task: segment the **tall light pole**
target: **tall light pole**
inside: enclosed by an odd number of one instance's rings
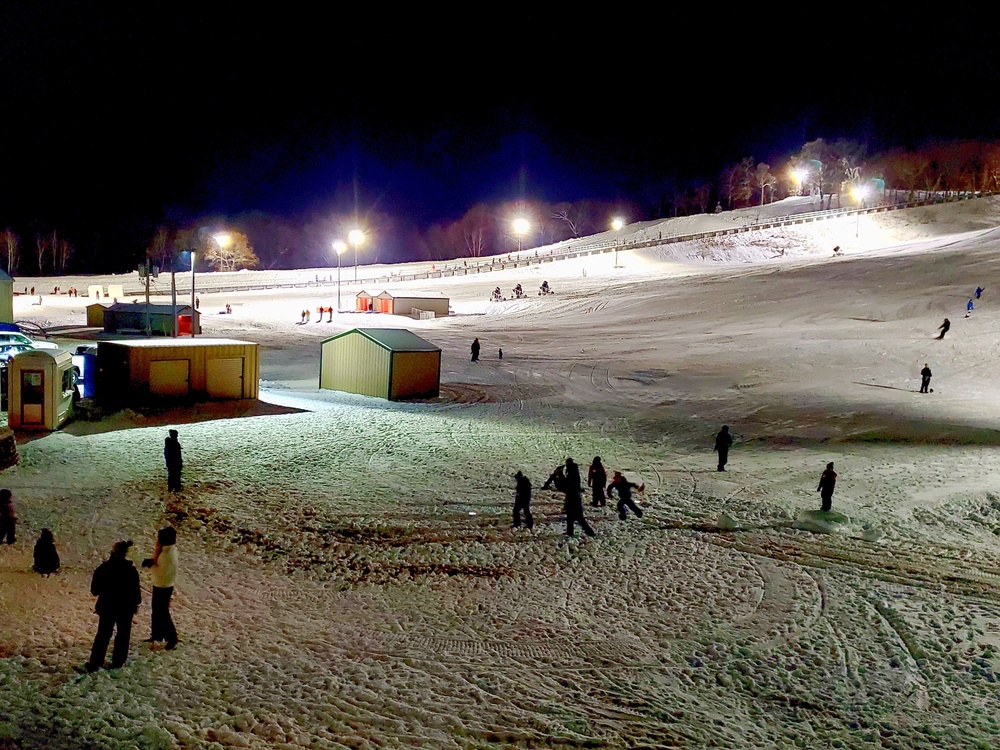
[[[355,268],[354,281],[357,282],[358,258],[358,247],[365,241],[365,235],[363,231],[359,229],[354,229],[349,232],[348,236],[348,240],[354,248],[354,264]]]
[[[518,245],[517,249],[519,254],[521,250],[521,240],[523,235],[530,231],[530,224],[528,220],[522,217],[513,219],[512,228],[517,237]]]
[[[197,328],[196,317],[197,305],[195,279],[196,251],[193,248],[191,251],[191,308],[191,337],[195,338]],[[224,249],[230,245],[232,241],[231,235],[227,233],[218,233],[212,236],[212,240],[218,244],[220,248]]]
[[[614,264],[615,268],[619,267],[618,259],[619,241],[619,233],[625,224],[625,220],[619,217],[612,218],[611,227],[615,232],[615,260]]]
[[[864,200],[866,196],[866,191],[864,187],[855,187],[852,191],[852,196],[858,204],[858,211],[856,215],[856,238],[859,238],[860,219],[861,211],[864,205]]]
[[[337,299],[338,303],[337,308],[338,314],[341,310],[341,256],[347,249],[347,244],[341,240],[337,240],[332,243],[332,246],[337,255],[338,266],[337,285]]]

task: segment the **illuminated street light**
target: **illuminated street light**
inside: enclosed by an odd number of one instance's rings
[[[191,337],[195,338],[197,329],[196,320],[196,315],[197,305],[195,279],[196,251],[193,248],[190,253],[191,269],[191,328]],[[232,242],[232,238],[230,234],[226,233],[218,233],[211,236],[212,240],[222,249],[228,247]]]
[[[867,188],[859,186],[852,189],[851,194],[858,205],[859,210],[856,215],[856,238],[859,237],[859,230],[861,210],[864,206],[864,201],[867,195]]]
[[[354,281],[357,282],[358,260],[358,247],[365,242],[365,233],[359,229],[349,231],[348,238],[349,243],[353,246],[354,250],[355,261],[354,266],[355,266]]]
[[[618,261],[619,239],[619,233],[625,224],[625,220],[619,217],[612,218],[611,227],[615,232],[615,252],[614,267],[619,267]]]
[[[521,250],[521,242],[522,236],[530,231],[530,224],[527,219],[521,217],[513,219],[512,226],[513,231],[517,237],[518,243],[518,254]]]
[[[337,253],[338,268],[337,285],[337,299],[338,303],[337,308],[338,314],[341,310],[341,256],[348,248],[347,244],[341,240],[337,240],[332,243],[333,250]]]
[[[803,186],[808,174],[807,170],[800,168],[791,170],[791,176],[797,186],[796,191],[796,195],[801,195]]]

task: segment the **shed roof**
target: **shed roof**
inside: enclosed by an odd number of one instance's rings
[[[98,344],[112,344],[135,348],[197,347],[204,347],[224,345],[257,346],[255,343],[238,340],[217,338],[202,338],[183,336],[178,338],[170,337],[145,338],[102,341]]]
[[[145,313],[148,309],[151,314],[169,315],[173,315],[174,309],[173,305],[157,304],[149,304],[148,306],[144,303],[123,303],[119,302],[113,304],[106,308],[108,311],[135,312]],[[190,311],[191,307],[190,304],[184,305],[177,305],[177,312]]]
[[[13,282],[13,278],[8,274],[2,270],[0,270],[0,282]]]
[[[384,291],[376,297],[383,299],[447,299],[447,295],[440,292],[422,292],[400,293],[392,293],[388,291]]]
[[[323,344],[348,335],[356,333],[361,335],[388,350],[398,352],[429,351],[442,351],[438,347],[405,329],[385,328],[356,328],[325,340]]]

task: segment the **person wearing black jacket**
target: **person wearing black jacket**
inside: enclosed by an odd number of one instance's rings
[[[574,537],[574,526],[577,522],[588,536],[595,536],[595,532],[584,517],[582,495],[581,478],[578,465],[571,458],[567,458],[565,465],[565,476],[564,485],[565,499],[564,508],[566,516],[566,533],[568,537]]]
[[[524,513],[525,526],[530,531],[533,527],[533,519],[530,508],[531,494],[532,487],[528,478],[523,475],[521,471],[517,471],[514,477],[516,481],[514,506],[513,511],[513,527],[518,529],[521,525],[521,513]]]
[[[832,498],[837,478],[833,462],[830,462],[822,474],[817,489],[821,494],[822,505],[820,510],[824,511],[830,511],[832,507]]]
[[[936,338],[940,340],[943,339],[950,328],[950,321],[948,318],[944,318],[943,324],[939,327],[940,333]]]
[[[612,483],[608,486],[607,493],[607,497],[611,499],[613,490],[618,493],[618,500],[617,509],[620,519],[624,521],[627,517],[627,508],[632,510],[636,517],[641,518],[643,514],[642,510],[636,505],[632,498],[632,489],[634,488],[641,492],[644,491],[644,485],[637,485],[627,480],[621,472],[615,471]]]
[[[471,351],[471,361],[475,362],[479,361],[479,357],[481,346],[478,337],[474,339],[474,340],[470,347]]]
[[[929,384],[932,376],[932,372],[929,367],[929,364],[925,364],[924,368],[920,371],[921,379],[921,385],[919,391],[921,393],[929,393]]]
[[[605,489],[607,482],[607,474],[600,457],[595,457],[588,471],[588,484],[592,489],[592,507],[598,507],[605,506]]]
[[[54,543],[54,539],[51,530],[43,528],[39,538],[35,544],[33,552],[33,570],[38,573],[44,575],[49,575],[57,572],[60,566],[60,559]]]
[[[168,438],[165,439],[164,455],[167,474],[167,483],[169,492],[178,492],[182,491],[181,479],[182,465],[183,466],[181,446],[178,439],[178,430],[170,429]]]
[[[728,452],[733,442],[733,438],[730,434],[728,425],[723,425],[715,440],[714,450],[718,453],[718,464],[717,471],[721,472],[725,471],[725,467],[728,461]]]
[[[86,671],[93,672],[102,667],[113,631],[115,638],[110,669],[117,669],[123,667],[128,656],[133,618],[141,602],[141,591],[138,571],[127,557],[128,551],[132,545],[132,541],[120,541],[115,544],[108,560],[98,566],[92,578],[91,593],[97,597],[95,610],[99,617],[99,623],[89,660],[85,666]]]

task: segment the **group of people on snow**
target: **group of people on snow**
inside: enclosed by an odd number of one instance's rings
[[[512,295],[511,299],[522,299],[528,296],[524,291],[522,286],[519,282],[512,290]],[[501,289],[498,285],[491,293],[491,302],[498,302],[507,300],[502,294]],[[538,291],[539,297],[553,293],[547,281],[543,281]]]

